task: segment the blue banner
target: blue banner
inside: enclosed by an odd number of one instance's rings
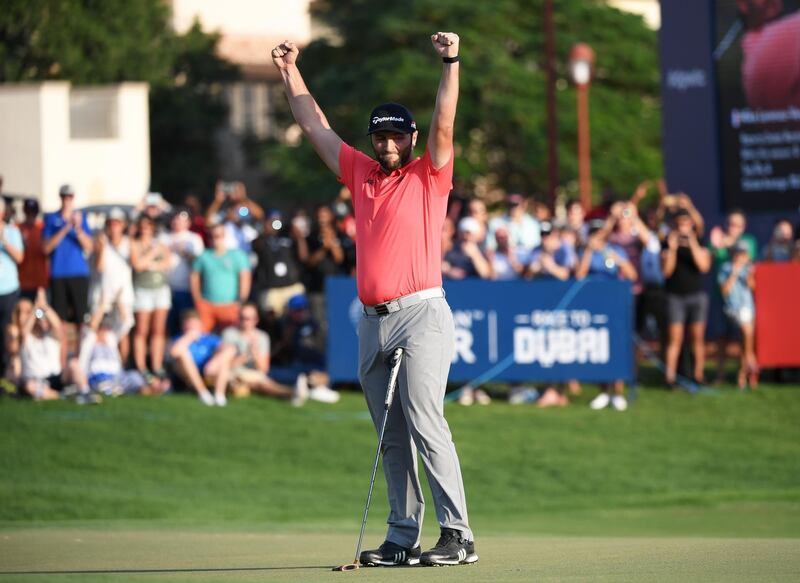
[[[633,379],[632,335],[633,323],[632,293],[630,282],[588,279],[580,281],[521,281],[501,282],[478,280],[446,281],[444,287],[455,321],[455,352],[449,377],[451,381],[483,381],[491,379],[509,381],[557,381],[576,380],[602,382]],[[355,280],[348,277],[333,277],[326,280],[328,324],[328,371],[333,381],[357,381],[358,359],[357,323],[362,316],[362,306],[358,299]]]

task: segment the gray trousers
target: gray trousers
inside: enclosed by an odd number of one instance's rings
[[[449,427],[444,417],[444,397],[450,365],[454,351],[454,325],[450,308],[444,298],[433,298],[385,316],[363,316],[359,324],[359,376],[373,421],[378,430],[382,420],[389,373],[387,359],[398,346],[405,350],[393,403],[388,416],[382,452],[390,509],[387,540],[405,547],[414,547],[419,544],[424,508],[424,502],[417,471],[417,452],[421,457],[433,497],[438,521],[441,527],[457,529],[469,540],[474,539],[468,523],[465,495],[459,462]]]

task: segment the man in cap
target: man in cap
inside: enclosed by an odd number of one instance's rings
[[[79,211],[75,210],[75,191],[68,183],[60,187],[61,208],[58,212],[46,214],[44,232],[44,252],[50,257],[50,291],[52,306],[62,322],[78,326],[83,323],[88,306],[90,271],[86,256],[91,252],[93,244],[91,231],[85,216]],[[63,325],[61,331],[62,367],[66,367],[67,345],[67,334]]]
[[[441,31],[430,37],[435,51],[443,59],[443,69],[425,152],[421,158],[412,158],[418,132],[410,110],[393,102],[375,108],[369,118],[368,131],[375,160],[342,142],[309,92],[296,64],[299,49],[288,40],[272,49],[273,62],[280,71],[294,117],[327,166],[351,190],[356,221],[357,280],[359,297],[365,310],[359,325],[359,376],[376,428],[381,421],[389,370],[387,359],[397,347],[405,349],[394,405],[389,412],[383,449],[383,463],[389,494],[390,512],[387,538],[379,549],[362,552],[360,562],[373,565],[428,564],[466,564],[478,561],[468,520],[462,476],[450,430],[443,416],[443,399],[454,346],[453,318],[441,287],[441,233],[452,183],[454,126],[459,86],[458,35]],[[423,501],[416,463],[417,451],[421,455],[432,491],[442,536],[433,549],[420,554]]]

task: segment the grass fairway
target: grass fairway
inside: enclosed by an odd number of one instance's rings
[[[480,562],[471,568],[374,570],[330,574],[329,567],[352,560],[376,439],[359,394],[349,393],[335,407],[312,403],[300,410],[266,398],[234,401],[225,409],[207,408],[189,396],[111,400],[96,408],[78,408],[72,404],[0,400],[0,581],[312,581],[351,577],[387,580],[543,581],[796,580],[800,565],[800,391],[795,387],[767,387],[750,394],[728,388],[696,396],[645,389],[627,413],[590,411],[585,405],[595,392],[590,389],[569,408],[553,411],[498,403],[488,407],[447,405],[447,415],[460,454]],[[365,542],[369,547],[381,541],[388,507],[380,472]],[[429,504],[422,546],[432,545],[438,534]]]

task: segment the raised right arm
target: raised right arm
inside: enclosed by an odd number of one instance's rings
[[[273,62],[280,72],[292,113],[296,121],[310,141],[318,154],[329,168],[336,176],[340,176],[339,153],[342,142],[341,138],[332,130],[324,114],[308,90],[297,66],[296,61],[299,51],[295,44],[286,40],[271,51]]]

